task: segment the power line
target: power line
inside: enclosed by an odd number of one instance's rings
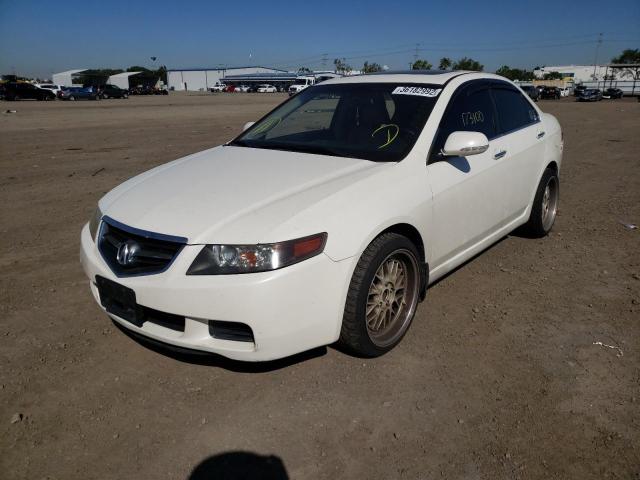
[[[550,43],[541,43],[536,40],[509,41],[507,46],[498,46],[492,47],[488,45],[496,45],[496,42],[485,43],[486,47],[474,42],[474,46],[461,43],[419,42],[412,44],[405,44],[373,50],[361,50],[325,53],[315,55],[296,60],[287,60],[273,63],[284,69],[298,66],[297,62],[307,62],[321,65],[325,68],[329,56],[341,57],[347,60],[354,60],[389,56],[404,55],[408,53],[413,53],[414,63],[418,58],[421,51],[436,53],[455,52],[503,52],[520,50],[543,49],[592,44],[596,43],[598,50],[603,43],[624,42],[632,42],[638,40],[609,39],[605,42],[602,38],[604,34],[583,34],[566,37],[561,41]],[[569,39],[582,39],[584,40],[566,41]],[[553,41],[555,39],[549,38],[545,42]],[[497,45],[504,45],[503,41]],[[351,52],[358,55],[349,55]]]

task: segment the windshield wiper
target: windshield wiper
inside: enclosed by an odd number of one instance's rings
[[[345,155],[339,153],[327,147],[315,145],[307,145],[271,142],[258,143],[249,142],[242,140],[235,140],[227,144],[231,146],[239,146],[251,148],[267,149],[285,151],[297,152],[315,154],[333,156],[344,157]]]
[[[250,145],[245,141],[236,139],[226,144],[226,145],[231,146],[235,146],[250,147]]]

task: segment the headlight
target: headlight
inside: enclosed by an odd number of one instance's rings
[[[102,217],[102,213],[99,207],[96,208],[89,222],[89,229],[92,239],[95,240],[99,225]]]
[[[188,270],[186,275],[204,275],[235,274],[261,272],[279,269],[307,259],[319,254],[323,251],[327,237],[326,232],[289,241],[268,244],[248,245],[206,245],[198,255]]]

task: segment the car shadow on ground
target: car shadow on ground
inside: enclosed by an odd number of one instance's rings
[[[520,237],[520,235],[516,235],[514,231],[502,237],[494,243],[488,246],[458,266],[453,269],[431,284],[427,288],[430,289],[437,285],[457,272],[476,260],[476,259],[499,245],[508,238],[512,236],[516,237]],[[428,290],[427,291],[428,296]]]
[[[247,480],[288,480],[289,478],[283,462],[279,457],[272,455],[263,456],[251,452],[237,451],[232,452],[227,452],[209,457],[196,466],[188,478],[188,480],[216,480],[220,479]]]
[[[112,320],[113,324],[122,332],[137,343],[157,353],[185,363],[196,365],[216,367],[240,373],[262,373],[274,371],[323,356],[327,353],[327,347],[320,347],[288,357],[276,360],[260,362],[245,362],[233,360],[216,354],[172,346],[138,334],[129,330]]]

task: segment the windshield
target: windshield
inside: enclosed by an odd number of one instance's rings
[[[281,105],[233,141],[229,145],[291,151],[357,158],[382,162],[402,160],[410,151],[423,128],[441,90],[440,86],[382,83],[359,83],[353,84],[318,85],[308,88]]]
[[[296,85],[306,85],[309,81],[309,79],[303,78],[299,78],[295,80],[293,84]]]

